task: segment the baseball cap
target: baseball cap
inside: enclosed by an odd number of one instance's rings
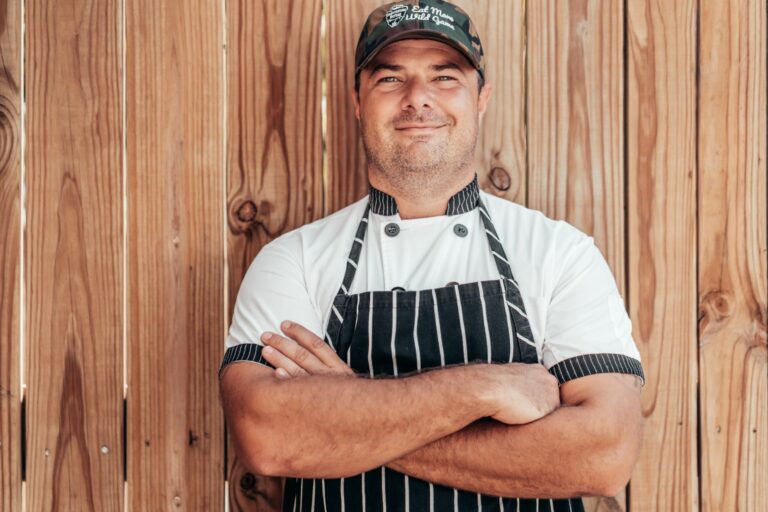
[[[404,0],[380,6],[369,14],[359,38],[355,55],[355,78],[380,50],[390,43],[405,39],[431,39],[450,45],[464,55],[485,80],[484,56],[482,45],[478,34],[468,14],[456,5],[443,0]]]

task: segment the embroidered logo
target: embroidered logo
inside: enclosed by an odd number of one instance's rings
[[[407,5],[398,4],[393,6],[387,11],[386,16],[386,20],[387,24],[391,27],[396,27],[403,19],[408,9]]]

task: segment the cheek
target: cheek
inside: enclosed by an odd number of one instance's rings
[[[389,121],[397,111],[395,102],[389,99],[379,96],[369,97],[362,107],[369,122],[373,122],[375,124],[382,124]]]
[[[444,113],[454,120],[458,124],[466,124],[470,122],[475,122],[477,115],[477,109],[476,100],[464,90],[462,90],[445,96],[441,104]]]

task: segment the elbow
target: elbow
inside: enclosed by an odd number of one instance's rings
[[[277,380],[261,366],[248,368],[242,365],[233,365],[222,377],[220,383],[220,396],[225,419],[235,452],[241,465],[248,471],[263,476],[290,476],[287,472],[292,470],[289,463],[293,459],[285,440],[286,434],[277,420],[280,416],[280,404],[275,399],[276,394],[274,384]],[[243,372],[245,368],[252,372],[257,367],[260,374],[253,378],[251,373]]]
[[[630,479],[631,473],[627,474],[622,472],[617,472],[612,474],[606,474],[602,475],[596,479],[592,494],[593,496],[610,498],[619,495],[628,483]]]
[[[252,409],[236,418],[227,418],[227,423],[234,450],[240,462],[245,469],[257,475],[272,477],[280,477],[289,476],[293,469],[289,463],[292,459],[288,446],[283,446],[279,435],[262,414],[256,413]]]
[[[620,494],[631,478],[633,463],[630,465],[620,449],[611,454],[597,455],[589,458],[588,465],[581,474],[587,477],[587,481],[575,484],[580,488],[579,494],[600,497],[614,497]]]
[[[276,449],[279,443],[273,442],[266,429],[261,429],[256,426],[250,434],[241,437],[233,436],[233,442],[237,454],[245,468],[255,474],[270,477],[281,477],[292,476],[296,471],[295,464],[291,463],[292,457],[284,450]]]
[[[260,449],[248,449],[243,455],[243,465],[252,472],[261,476],[274,477],[282,477],[287,475],[284,462],[276,455]]]
[[[595,451],[595,455],[590,464],[593,476],[591,494],[595,496],[606,497],[614,497],[621,493],[631,479],[632,473],[639,454],[642,436],[642,426],[637,429],[622,429],[616,436],[610,436],[611,441],[606,443],[599,449]]]

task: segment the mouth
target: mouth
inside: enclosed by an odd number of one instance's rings
[[[396,127],[396,131],[397,131],[411,135],[415,135],[430,134],[441,128],[445,127],[447,125],[407,125]]]

